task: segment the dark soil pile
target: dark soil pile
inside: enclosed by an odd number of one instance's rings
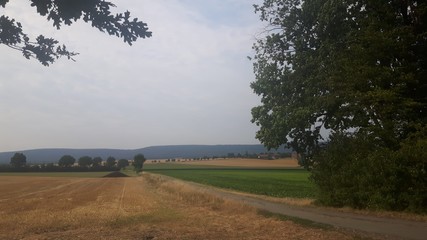
[[[115,172],[112,172],[102,177],[107,178],[123,177],[129,177],[129,176],[123,173],[118,171],[113,171]]]

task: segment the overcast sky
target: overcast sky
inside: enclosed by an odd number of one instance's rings
[[[40,148],[120,148],[131,149],[157,145],[194,144],[252,144],[259,143],[255,138],[256,126],[250,122],[251,118],[250,109],[259,104],[259,99],[249,86],[254,79],[252,64],[246,57],[253,55],[252,45],[263,26],[251,7],[255,0],[155,0],[112,0],[117,6],[116,11],[130,10],[132,15],[147,23],[153,34],[152,38],[139,40],[131,47],[118,38],[104,34],[82,22],[78,22],[69,27],[64,27],[58,31],[32,8],[29,1],[11,1],[1,11],[21,22],[25,31],[33,38],[39,34],[44,34],[55,38],[72,50],[81,53],[76,58],[76,62],[61,59],[49,67],[42,66],[38,61],[25,59],[20,52],[0,44],[0,67],[2,71],[0,85],[0,151],[13,151]]]

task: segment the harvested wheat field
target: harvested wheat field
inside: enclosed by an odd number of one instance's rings
[[[256,209],[241,205],[240,203],[224,200],[210,195],[197,192],[192,186],[177,180],[160,178],[145,173],[143,177],[115,178],[59,178],[37,177],[0,177],[0,239],[317,239],[352,239],[349,235],[339,232],[317,228],[311,228],[290,222],[262,216],[258,214]]]
[[[212,166],[240,167],[252,167],[256,168],[259,167],[266,168],[289,167],[300,167],[297,160],[293,158],[288,158],[271,160],[257,159],[235,158],[228,158],[226,159],[216,159],[212,160],[194,161],[176,162],[179,164],[205,165]]]

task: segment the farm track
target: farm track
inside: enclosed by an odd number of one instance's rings
[[[200,191],[204,193],[212,194],[219,197],[233,201],[242,202],[247,205],[273,213],[304,219],[319,223],[330,225],[340,229],[343,229],[365,233],[371,236],[385,237],[387,239],[408,239],[421,240],[426,239],[427,233],[427,222],[422,222],[388,218],[384,217],[378,217],[335,211],[331,209],[326,210],[313,207],[309,207],[293,206],[270,201],[260,198],[217,188],[196,183],[190,182],[185,183],[192,185]],[[163,178],[170,178],[165,176],[156,176]]]

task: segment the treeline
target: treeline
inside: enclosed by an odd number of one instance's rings
[[[112,156],[108,157],[105,161],[100,157],[82,156],[76,160],[73,156],[69,155],[64,155],[59,159],[57,164],[53,163],[35,164],[27,164],[27,160],[26,156],[22,153],[15,153],[11,158],[9,165],[0,165],[0,172],[78,172],[101,171],[117,171],[129,165],[129,160],[125,159],[121,159],[117,160]]]
[[[218,159],[237,158],[258,159],[272,160],[275,159],[284,158],[288,158],[292,157],[292,153],[288,152],[280,153],[282,152],[272,153],[266,152],[268,153],[249,154],[247,153],[243,154],[239,153],[235,154],[236,153],[228,153],[227,155],[219,156],[211,156],[213,157],[206,156],[202,157],[186,158],[169,158],[164,162],[172,162],[191,161],[198,161],[211,160]],[[152,162],[157,162],[157,160],[152,160]]]
[[[229,158],[239,158],[258,159],[269,159],[269,160],[281,158],[288,158],[292,156],[292,153],[288,152],[278,152],[254,153],[250,154],[246,152],[246,153],[243,154],[239,153],[229,153],[226,155],[218,156],[214,156],[210,157],[206,156],[198,158],[193,158],[193,160],[202,160],[217,159],[224,158],[222,159]]]
[[[227,158],[240,158],[259,159],[266,159],[270,160],[282,158],[288,158],[292,156],[292,153],[290,152],[268,152],[264,153],[258,153],[250,154],[246,153],[244,154],[239,153],[235,154],[233,153],[228,153],[226,157]]]
[[[115,167],[101,166],[83,167],[79,166],[63,167],[56,165],[52,163],[47,163],[49,164],[31,165],[27,165],[19,168],[13,167],[9,165],[0,165],[0,172],[95,172],[114,171],[118,171],[121,169],[116,166]]]

